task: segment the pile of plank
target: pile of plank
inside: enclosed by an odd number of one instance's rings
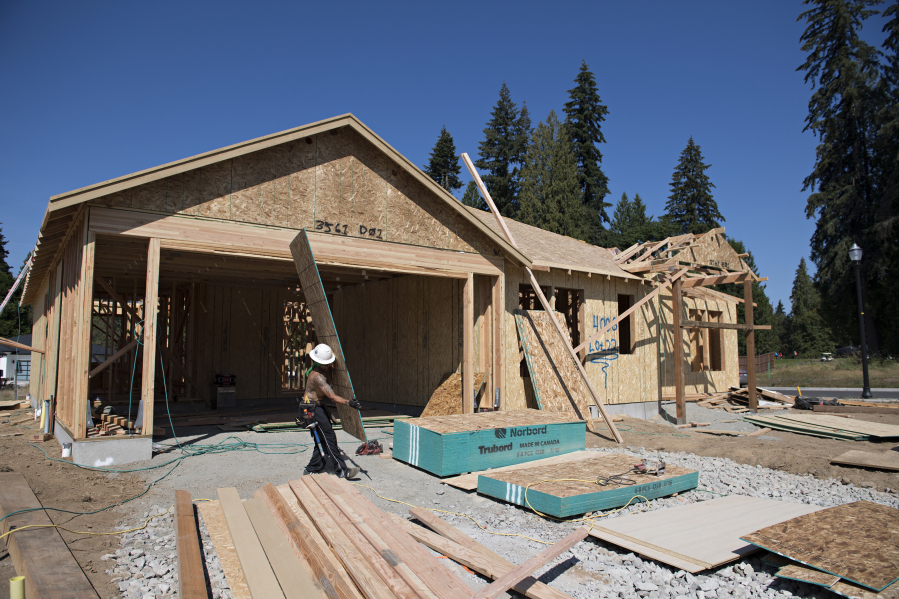
[[[218,489],[219,500],[198,506],[235,599],[258,597],[278,599],[321,597],[346,599],[407,597],[411,598],[470,599],[494,598],[512,589],[533,599],[565,599],[570,597],[535,580],[530,574],[584,539],[588,532],[582,527],[517,567],[426,510],[415,508],[410,512],[433,531],[379,509],[348,482],[329,475],[310,475],[278,487],[268,484],[257,490],[252,499],[241,501],[235,489]],[[424,547],[425,546],[495,581],[476,592]]]
[[[748,404],[749,400],[748,389],[732,387],[726,392],[715,394],[707,398],[701,399],[697,402],[697,406],[716,409],[720,408],[730,413],[744,413],[749,412]],[[794,405],[794,398],[768,389],[757,388],[758,409],[787,409]]]
[[[812,413],[798,414],[792,413],[773,415],[747,415],[742,418],[746,421],[759,426],[802,434],[827,438],[862,441],[875,440],[886,440],[899,438],[899,426],[858,420],[851,418],[824,414]]]

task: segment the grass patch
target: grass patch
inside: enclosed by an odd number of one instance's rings
[[[829,362],[821,362],[817,360],[797,360],[785,359],[776,361],[769,376],[766,370],[757,373],[757,383],[761,386],[784,387],[838,387],[861,388],[863,383],[862,365],[860,358],[842,358]],[[872,358],[869,362],[869,380],[871,388],[899,388],[899,361]]]

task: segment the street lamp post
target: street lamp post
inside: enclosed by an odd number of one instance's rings
[[[855,267],[856,277],[859,319],[861,344],[861,351],[863,371],[863,387],[862,398],[866,399],[873,397],[870,387],[868,370],[866,337],[865,333],[864,314],[861,285],[860,270],[862,255],[862,250],[857,244],[853,244],[849,251],[850,258]]]

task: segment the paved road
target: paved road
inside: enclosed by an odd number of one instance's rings
[[[857,398],[861,397],[861,388],[825,388],[801,387],[802,394],[805,395],[818,397]],[[873,395],[874,400],[894,400],[899,399],[899,388],[876,388],[871,390]],[[791,395],[796,395],[796,387],[767,387],[763,384],[757,385],[763,387],[783,393]]]

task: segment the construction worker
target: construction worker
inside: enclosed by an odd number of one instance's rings
[[[312,403],[316,406],[314,412],[320,441],[325,450],[335,462],[338,471],[338,475],[348,479],[356,476],[360,469],[356,467],[347,468],[338,445],[336,436],[331,425],[329,415],[322,403],[325,398],[329,399],[338,404],[343,404],[356,409],[360,409],[362,405],[358,401],[345,399],[335,394],[328,381],[332,370],[332,365],[336,358],[328,344],[319,344],[310,353],[310,357],[315,364],[307,378],[304,401]],[[323,471],[325,467],[325,456],[322,456],[318,445],[315,441],[315,432],[313,432],[313,453],[304,473],[314,473]]]

